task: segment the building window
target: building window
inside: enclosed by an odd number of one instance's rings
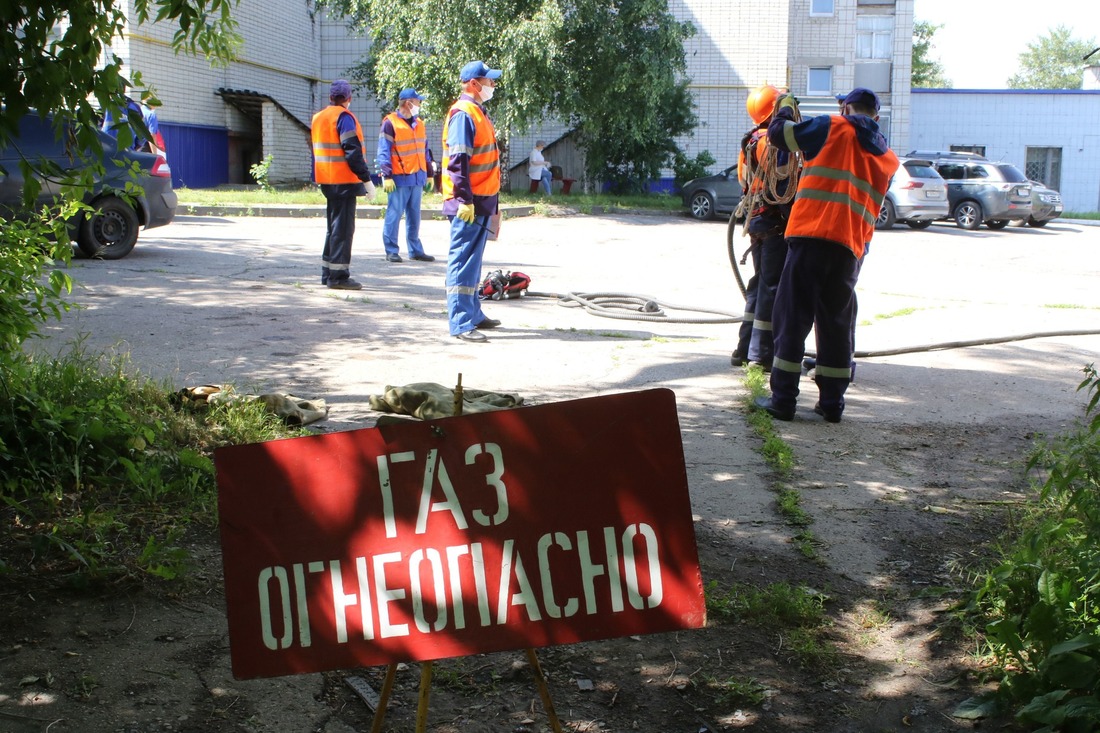
[[[832,16],[834,13],[834,0],[810,0],[810,16]]]
[[[893,33],[894,17],[885,15],[858,15],[856,21],[856,59],[867,60],[891,60],[893,56]]]
[[[807,95],[823,95],[827,96],[832,94],[832,67],[810,67],[808,71],[807,84]]]
[[[1060,180],[1062,149],[1053,147],[1026,147],[1026,155],[1025,174],[1028,179],[1040,181],[1050,188],[1060,191]]]

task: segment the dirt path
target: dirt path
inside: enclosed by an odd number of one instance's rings
[[[140,369],[183,385],[228,381],[326,397],[333,409],[322,429],[345,430],[374,424],[365,399],[388,384],[434,381],[449,384],[460,371],[466,386],[517,392],[534,404],[662,385],[676,392],[704,580],[708,583],[803,584],[825,595],[835,653],[808,665],[792,638],[773,629],[713,618],[706,629],[540,650],[565,730],[670,733],[747,729],[757,731],[947,731],[972,729],[949,713],[976,689],[967,644],[953,634],[945,612],[958,596],[959,569],[973,565],[1005,509],[1028,494],[1021,463],[1037,436],[1061,431],[1081,413],[1080,370],[1100,349],[1098,337],[1058,338],[861,360],[843,423],[829,426],[811,413],[812,383],[795,421],[776,425],[796,455],[796,470],[781,482],[766,467],[745,421],[742,376],[727,363],[735,326],[609,321],[541,299],[496,305],[490,313],[506,322],[489,346],[456,345],[444,335],[441,295],[443,266],[381,263],[375,226],[360,226],[353,273],[368,286],[359,297],[337,297],[313,284],[319,225],[303,220],[194,219],[166,227],[125,261],[74,265],[85,309],[49,331],[49,348],[85,330],[100,349],[121,343]],[[9,585],[0,591],[0,731],[110,733],[258,731],[346,733],[370,730],[371,713],[344,680],[357,675],[379,690],[384,670],[374,668],[250,681],[232,679],[216,534],[202,531],[188,540],[201,568],[185,589],[83,595],[42,586]],[[881,233],[861,282],[861,350],[1095,323],[1098,230],[1057,223],[1045,229],[960,234],[947,227]],[[736,309],[721,227],[677,219],[577,218],[509,221],[509,239],[492,248],[486,266],[523,270],[546,292],[626,290],[702,307]],[[494,654],[436,663],[428,730],[437,732],[546,732],[547,724],[523,654]],[[795,531],[774,510],[778,484],[797,489],[811,518],[818,560],[805,558],[790,542]],[[413,731],[420,667],[401,668],[385,730]],[[427,221],[423,235],[435,255],[442,251],[442,225]]]

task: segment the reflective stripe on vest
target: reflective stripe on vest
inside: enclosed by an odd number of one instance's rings
[[[391,147],[391,153],[390,162],[392,175],[408,175],[427,170],[425,151],[426,135],[424,122],[420,120],[414,129],[408,120],[395,113],[390,113],[386,118],[391,124],[395,135],[390,139]]]
[[[341,114],[346,113],[351,114],[356,126],[356,134],[362,147],[364,134],[356,117],[341,105],[331,105],[313,116],[311,127],[311,134],[314,163],[314,173],[315,181],[320,184],[334,184],[357,183],[361,180],[351,169],[346,160],[337,128],[337,122]]]
[[[449,166],[450,150],[447,145],[449,124],[455,113],[460,110],[470,116],[474,123],[475,131],[472,150],[460,151],[469,153],[469,181],[472,194],[476,196],[494,196],[500,191],[499,155],[496,142],[495,130],[491,121],[481,108],[469,100],[459,99],[450,108],[443,128],[443,147],[444,151],[443,166],[444,173],[442,182],[444,199],[454,199],[453,183],[448,172]]]
[[[805,237],[825,239],[844,245],[858,258],[863,256],[865,244],[871,240],[875,223],[892,176],[899,164],[897,156],[889,149],[882,155],[873,155],[863,149],[857,139],[855,127],[842,116],[832,115],[828,136],[822,150],[811,160],[805,161],[795,200],[785,233],[787,237]]]

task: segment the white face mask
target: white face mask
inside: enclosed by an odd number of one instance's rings
[[[480,92],[480,97],[483,102],[489,101],[493,96],[495,91],[495,87],[483,85]]]
[[[416,117],[420,109],[420,105],[412,105],[409,109],[409,117]]]

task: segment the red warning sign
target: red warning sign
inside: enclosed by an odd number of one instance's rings
[[[215,452],[232,665],[236,678],[267,677],[579,642],[628,635],[703,627],[705,609],[674,393],[661,389],[219,449]]]

